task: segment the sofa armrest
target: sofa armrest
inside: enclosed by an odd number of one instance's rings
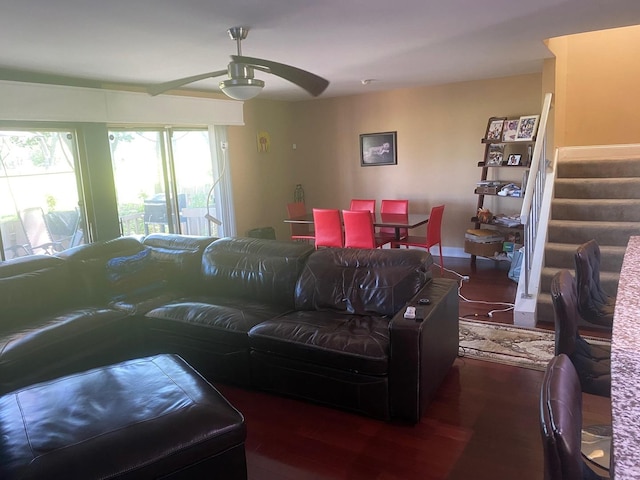
[[[417,423],[426,407],[432,399],[458,354],[459,338],[458,330],[459,306],[456,280],[435,278],[422,289],[408,304],[416,306],[419,315],[423,320],[404,319],[404,308],[394,316],[390,324],[390,370],[389,379],[391,416],[396,419],[413,423]],[[428,298],[431,303],[426,306],[419,306],[416,301],[420,298]]]

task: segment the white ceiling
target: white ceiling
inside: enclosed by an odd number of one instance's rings
[[[542,41],[548,38],[567,34],[640,24],[640,0],[396,0],[22,0],[3,3],[0,13],[0,79],[32,78],[31,73],[65,76],[97,81],[138,84],[158,83],[225,68],[237,47],[225,31],[231,26],[248,26],[251,30],[242,45],[243,55],[267,59],[309,70],[329,80],[330,84],[323,97],[513,75],[541,71],[543,59],[552,56]],[[266,82],[261,98],[296,100],[311,98],[304,90],[272,75],[256,72],[256,76]],[[199,82],[191,88],[214,91],[222,77]],[[374,79],[367,85],[362,85],[362,79]]]

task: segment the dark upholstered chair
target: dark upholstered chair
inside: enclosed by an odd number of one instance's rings
[[[579,335],[578,328],[579,311],[578,311],[575,279],[568,270],[562,270],[553,277],[551,285],[551,293],[555,318],[555,355],[566,354],[572,361],[577,371],[583,391],[592,394],[609,397],[611,388],[610,349],[604,346],[590,344]]]
[[[610,328],[612,327],[615,302],[615,297],[608,294],[602,289],[600,281],[600,266],[601,252],[598,244],[595,240],[591,240],[578,247],[574,257],[575,261],[575,265],[578,301],[579,311],[581,316],[585,321]]]
[[[547,366],[541,387],[540,400],[540,423],[544,457],[544,480],[598,480],[604,478],[594,472],[583,459],[581,451],[582,415],[582,393],[577,372],[568,356],[561,354],[552,359]]]

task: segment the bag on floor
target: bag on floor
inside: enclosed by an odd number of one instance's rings
[[[508,277],[512,280],[518,283],[520,275],[521,269],[522,260],[524,255],[523,251],[524,247],[523,247],[513,252],[513,258],[512,256],[511,266],[508,273]]]

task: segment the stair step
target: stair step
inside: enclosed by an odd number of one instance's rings
[[[554,194],[555,198],[592,199],[596,198],[611,199],[640,199],[640,177],[632,177],[630,178],[556,178],[554,186]]]
[[[545,265],[552,267],[563,268],[571,270],[575,269],[575,254],[580,244],[572,244],[548,242],[545,247]],[[627,247],[618,246],[600,245],[601,259],[600,265],[601,271],[606,271],[619,273],[621,269],[623,258]]]
[[[619,282],[619,273],[604,271],[600,271],[600,282],[603,290],[612,296],[616,296]],[[540,283],[540,293],[549,293],[552,279],[563,268],[553,267],[545,267],[542,269]],[[575,273],[574,269],[568,269],[574,277],[575,277]]]
[[[553,325],[554,316],[550,293],[550,287],[553,277],[562,269],[568,269],[575,276],[575,253],[579,245],[593,239],[598,242],[601,254],[600,279],[603,289],[611,295],[616,295],[619,281],[619,275],[629,237],[633,235],[640,235],[640,158],[616,159],[594,159],[564,160],[557,162],[554,188],[554,198],[551,205],[551,218],[549,222],[544,257],[544,266],[541,273],[540,290],[537,301],[537,322]],[[581,320],[588,329],[594,327]]]
[[[578,199],[556,198],[552,202],[552,218],[556,220],[582,220],[628,222],[640,222],[640,199],[595,199],[591,198],[587,199]]]
[[[538,325],[542,324],[555,326],[554,311],[552,301],[550,293],[545,292],[539,294],[537,298],[537,304],[536,306],[537,310],[536,314],[537,324]]]
[[[557,176],[564,178],[574,178],[579,177],[583,178],[594,177],[640,177],[640,159],[633,158],[627,159],[597,159],[565,160],[558,162],[557,169]]]
[[[594,238],[599,245],[621,246],[626,247],[630,236],[640,235],[640,222],[614,222],[592,221],[554,220],[549,220],[547,242],[564,243],[571,243],[582,244]]]
[[[548,293],[543,293],[538,296],[536,308],[537,308],[537,314],[536,316],[537,320],[536,325],[540,327],[551,327],[555,328],[555,315],[551,295]],[[580,318],[578,322],[578,328],[588,330],[600,330],[604,331],[609,330],[605,327],[599,326],[585,321]]]

